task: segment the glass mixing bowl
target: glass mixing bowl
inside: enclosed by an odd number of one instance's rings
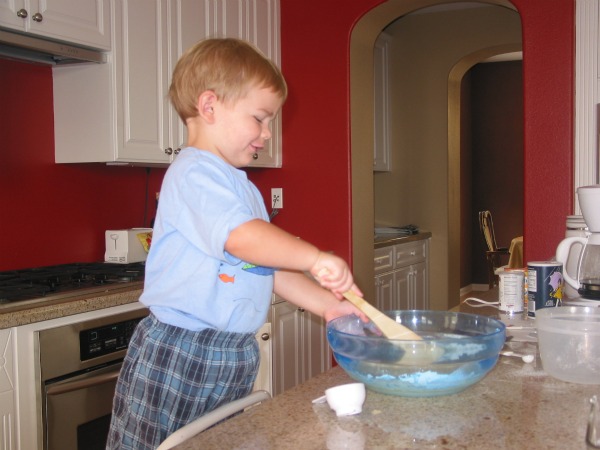
[[[495,365],[505,341],[505,325],[497,319],[479,315],[453,312],[412,310],[408,311],[388,311],[386,314],[419,334],[424,340],[416,341],[392,340],[380,336],[375,324],[363,322],[354,315],[345,316],[330,321],[327,326],[327,337],[337,362],[353,379],[363,383],[371,390],[386,394],[409,397],[429,397],[453,394],[461,391],[482,379]]]

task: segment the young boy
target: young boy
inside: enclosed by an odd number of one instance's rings
[[[249,44],[235,39],[211,39],[198,43],[182,56],[175,69],[169,98],[188,129],[188,147],[182,150],[165,174],[154,229],[152,246],[146,264],[146,282],[140,301],[150,308],[152,314],[142,321],[134,333],[118,380],[107,449],[155,449],[169,434],[207,412],[250,393],[257,373],[259,356],[255,333],[267,318],[272,291],[289,301],[329,320],[352,312],[365,317],[340,295],[350,289],[359,293],[347,264],[341,259],[291,235],[271,224],[261,195],[240,168],[247,166],[271,135],[269,125],[282,106],[287,94],[286,83],[278,68]],[[309,272],[319,279],[320,286],[302,273]]]

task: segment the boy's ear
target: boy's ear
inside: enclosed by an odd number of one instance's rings
[[[197,105],[199,116],[209,123],[214,123],[214,110],[213,108],[217,100],[216,94],[210,90],[202,92],[198,98],[198,103]]]

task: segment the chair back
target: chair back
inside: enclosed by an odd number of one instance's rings
[[[177,430],[165,439],[156,450],[168,450],[180,444],[213,425],[225,419],[254,405],[265,401],[271,398],[270,392],[259,390],[253,392],[247,396],[229,403],[227,403],[212,411],[196,419],[190,423]]]
[[[488,250],[493,252],[498,250],[498,248],[495,237],[493,221],[491,212],[488,209],[483,211],[479,212],[479,216],[480,228],[483,238],[488,248]]]

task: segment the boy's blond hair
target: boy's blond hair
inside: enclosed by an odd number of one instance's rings
[[[287,96],[287,88],[285,80],[279,68],[252,45],[242,40],[230,38],[210,39],[201,41],[186,51],[179,60],[175,68],[169,92],[170,100],[178,114],[185,123],[187,118],[198,116],[197,103],[199,95],[207,90],[212,90],[222,102],[231,103],[244,97],[252,87],[268,88],[281,96],[283,101]]]

